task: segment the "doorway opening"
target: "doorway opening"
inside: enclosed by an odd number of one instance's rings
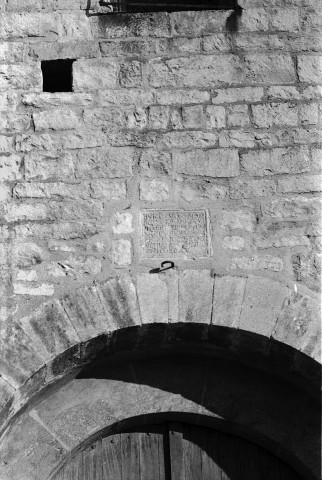
[[[282,461],[271,453],[260,447],[242,438],[213,429],[180,422],[165,422],[160,424],[156,424],[124,430],[123,432],[100,438],[70,459],[55,476],[53,480],[237,480],[301,480],[297,473]]]

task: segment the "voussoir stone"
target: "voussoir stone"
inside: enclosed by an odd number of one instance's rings
[[[289,288],[280,283],[265,277],[249,276],[247,281],[243,303],[238,327],[243,330],[253,332],[268,337],[270,336],[282,307],[285,300],[289,292]]]
[[[211,320],[212,305],[212,301],[214,284],[214,280],[211,276],[210,270],[187,270],[179,274],[179,321],[184,322],[192,322],[210,324]]]

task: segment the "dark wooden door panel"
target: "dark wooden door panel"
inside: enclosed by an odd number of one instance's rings
[[[210,429],[181,423],[172,423],[156,426],[151,426],[110,436],[99,440],[79,453],[55,475],[54,480],[301,480],[297,474],[277,458],[260,447],[238,437]]]

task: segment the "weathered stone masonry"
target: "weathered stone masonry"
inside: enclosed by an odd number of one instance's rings
[[[238,32],[227,32],[226,23],[232,11],[219,11],[110,15],[101,15],[96,0],[0,0],[0,386],[1,424],[3,428],[31,398],[62,375],[53,373],[51,364],[57,356],[74,348],[82,359],[80,342],[129,326],[157,323],[202,322],[251,332],[275,339],[320,362],[319,329],[319,307],[321,239],[320,233],[321,143],[322,8],[319,0],[243,0]],[[199,258],[143,258],[140,213],[147,210],[207,211],[210,239],[209,255]],[[55,93],[42,92],[41,60],[73,59],[73,92]],[[174,260],[176,271],[158,276],[147,273],[163,260]],[[15,478],[17,455],[8,467],[0,463],[0,479]]]

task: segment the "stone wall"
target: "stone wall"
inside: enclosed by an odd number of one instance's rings
[[[226,23],[231,11],[143,14],[116,16],[98,14],[96,2],[47,0],[1,0],[0,59],[1,116],[0,159],[1,197],[0,202],[1,242],[0,247],[2,316],[25,314],[50,297],[57,296],[78,286],[101,280],[122,270],[143,271],[158,267],[160,262],[140,258],[139,211],[145,209],[208,209],[212,244],[210,258],[174,261],[179,268],[208,268],[219,274],[268,276],[286,284],[316,290],[319,286],[318,192],[320,188],[321,132],[320,87],[321,14],[318,1],[244,1],[238,33],[228,33]],[[41,60],[73,58],[73,93],[42,93]]]

